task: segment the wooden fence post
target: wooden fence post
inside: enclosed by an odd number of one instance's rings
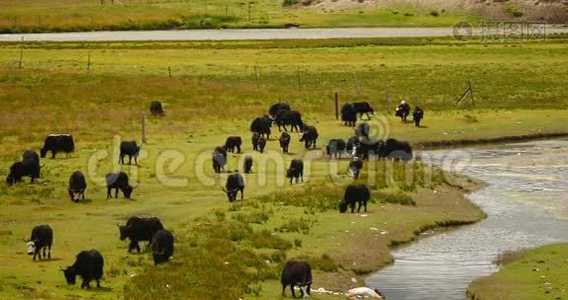
[[[91,55],[88,55],[87,69],[87,73],[90,74],[91,59]]]
[[[170,66],[168,66],[169,77],[171,80],[172,76],[172,71]]]
[[[18,69],[20,69],[20,71],[23,67],[23,53],[24,41],[24,37],[21,38],[20,51],[20,56],[18,65]]]

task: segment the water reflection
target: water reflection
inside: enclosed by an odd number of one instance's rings
[[[471,200],[480,206],[487,214],[488,218],[476,224],[423,239],[394,253],[395,264],[370,277],[367,282],[369,286],[377,287],[391,300],[465,299],[465,292],[469,283],[476,278],[494,272],[497,268],[493,263],[498,254],[504,251],[568,240],[568,199],[565,195],[568,190],[568,139],[561,139],[479,148],[466,149],[472,161],[460,172],[490,183],[488,187],[469,196]],[[432,151],[424,154],[431,156],[435,164],[443,165],[443,161],[448,159],[448,151]],[[451,152],[458,156],[460,151]]]

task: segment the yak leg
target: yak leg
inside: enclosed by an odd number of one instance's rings
[[[241,199],[244,199],[244,188],[242,188],[240,189],[241,195]]]
[[[296,297],[294,289],[294,284],[290,284],[290,288],[293,299],[294,298]]]
[[[111,198],[111,189],[109,186],[107,189],[107,199]]]
[[[100,285],[100,278],[98,278],[96,279],[97,287],[98,288],[102,287]]]
[[[119,189],[117,188],[115,188],[115,198],[118,198]]]

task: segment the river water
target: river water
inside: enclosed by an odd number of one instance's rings
[[[427,300],[431,299],[462,300],[466,298],[465,294],[468,284],[478,277],[487,275],[498,270],[494,262],[498,255],[504,251],[536,246],[561,241],[568,241],[568,144],[568,139],[557,139],[455,150],[435,151],[426,152],[425,156],[432,156],[434,164],[483,180],[488,183],[487,187],[467,197],[487,212],[488,218],[473,225],[424,238],[394,252],[395,263],[368,278],[367,282],[369,286],[379,288],[389,300]]]

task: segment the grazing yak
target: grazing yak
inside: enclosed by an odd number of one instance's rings
[[[346,103],[342,106],[341,113],[341,119],[344,123],[344,125],[349,126],[355,126],[355,124],[357,120],[357,115],[354,109],[352,104],[348,103]]]
[[[235,149],[237,153],[241,153],[241,148],[242,140],[240,136],[228,136],[226,140],[224,146],[224,147],[227,152],[231,152],[235,153]]]
[[[356,157],[357,156],[353,157],[349,164],[349,173],[350,173],[352,178],[354,179],[358,179],[360,171],[363,167],[363,161]]]
[[[355,155],[355,149],[359,146],[360,142],[358,137],[356,136],[352,136],[347,140],[346,147],[346,151],[350,153],[351,156]]]
[[[269,115],[273,118],[275,118],[279,111],[285,110],[290,111],[291,109],[290,105],[288,103],[284,102],[280,102],[272,105],[269,109]]]
[[[45,139],[43,148],[40,149],[40,154],[42,158],[45,158],[47,152],[51,151],[52,157],[50,158],[54,158],[58,152],[63,152],[68,154],[74,151],[74,141],[72,135],[68,134],[50,134]]]
[[[250,140],[252,145],[252,150],[254,151],[258,151],[258,138],[259,140],[261,136],[260,133],[256,132],[253,132],[251,138],[250,136]]]
[[[128,219],[125,225],[118,225],[120,237],[120,241],[124,241],[127,237],[130,241],[128,248],[128,252],[135,250],[139,253],[141,250],[138,241],[147,241],[151,243],[153,235],[158,231],[164,229],[164,228],[160,220],[156,217],[143,217],[133,216]]]
[[[22,158],[23,161],[28,160],[35,161],[39,166],[40,160],[39,155],[34,151],[32,150],[28,150],[23,153]]]
[[[288,167],[286,177],[289,178],[291,184],[294,177],[295,179],[297,184],[300,180],[303,182],[303,173],[304,165],[302,160],[297,159],[293,159],[290,164],[289,169]]]
[[[152,101],[150,104],[150,111],[152,116],[157,117],[155,116],[163,117],[166,115],[163,109],[162,104],[160,101]]]
[[[263,153],[266,146],[266,139],[264,137],[260,136],[257,141],[257,150],[261,153]]]
[[[395,116],[400,117],[401,121],[402,122],[406,122],[407,118],[407,117],[410,113],[410,106],[406,101],[402,100],[396,109],[395,114]]]
[[[118,190],[121,190],[125,198],[129,199],[134,188],[129,184],[129,179],[127,174],[123,172],[117,173],[107,173],[105,177],[106,181],[107,191],[107,199],[112,198],[111,194],[111,190],[115,188],[115,198],[118,198]]]
[[[136,166],[137,164],[137,158],[139,155],[140,149],[141,147],[137,145],[136,141],[121,141],[120,146],[119,163],[124,164],[124,156],[128,156],[129,160],[128,164],[131,165],[132,158],[134,157],[134,161]]]
[[[382,144],[379,150],[379,156],[390,159],[404,161],[408,161],[412,159],[413,155],[412,148],[407,142],[403,141],[399,141],[393,138],[389,138]]]
[[[261,135],[266,135],[267,140],[268,139],[270,138],[272,121],[268,116],[264,116],[262,117],[258,117],[253,120],[250,126],[250,131],[254,133],[255,132],[260,134]]]
[[[355,206],[356,202],[358,204],[357,211],[359,213],[362,205],[364,207],[364,211],[367,212],[367,203],[370,198],[370,192],[366,185],[359,184],[352,184],[347,186],[344,194],[344,198],[339,203],[339,209],[340,213],[346,213],[348,206],[351,207],[351,213],[354,213]]]
[[[228,176],[226,182],[225,188],[223,190],[227,195],[229,202],[231,202],[235,201],[238,193],[240,190],[242,200],[244,197],[244,190],[245,186],[244,179],[242,175],[238,173],[233,173]]]
[[[296,298],[294,287],[297,286],[300,288],[301,298],[304,298],[304,294],[310,295],[310,291],[312,282],[312,276],[311,267],[307,262],[291,260],[286,263],[282,272],[281,276],[282,292],[282,296],[285,296],[285,289],[289,284],[292,297]]]
[[[304,125],[302,131],[300,134],[300,142],[302,142],[303,140],[306,149],[309,149],[310,147],[315,148],[317,139],[319,136],[317,129],[313,126],[308,125]]]
[[[152,238],[151,247],[154,263],[156,265],[168,262],[174,251],[174,238],[171,232],[165,229],[163,229],[158,231],[154,234]]]
[[[77,171],[73,172],[70,177],[69,180],[68,189],[68,193],[71,199],[71,201],[75,202],[79,201],[80,196],[85,201],[85,197],[84,193],[86,189],[87,185],[86,182],[85,177],[81,171],[77,170]]]
[[[100,288],[100,280],[103,275],[104,260],[100,252],[94,249],[87,251],[82,251],[76,256],[76,260],[74,264],[63,270],[67,284],[75,284],[76,280],[76,276],[80,276],[82,280],[81,288],[90,289],[90,281],[96,280],[97,284],[97,288]]]
[[[361,119],[364,113],[368,119],[371,119],[371,115],[374,115],[374,110],[370,105],[368,102],[356,102],[352,104],[352,108],[355,113],[356,114],[360,114],[360,117]]]
[[[224,167],[227,162],[227,154],[226,150],[222,147],[216,147],[213,153],[212,154],[212,158],[213,168],[216,174],[217,173],[221,173],[221,172],[224,168]]]
[[[341,158],[341,154],[345,152],[346,146],[346,142],[342,139],[331,139],[326,147],[326,154],[328,154],[330,158]]]
[[[252,169],[253,161],[252,157],[247,155],[247,156],[244,157],[243,164],[243,172],[246,174],[248,174],[252,172]]]
[[[279,131],[281,131],[282,126],[286,132],[287,130],[286,126],[290,124],[290,131],[294,131],[295,128],[298,133],[303,126],[303,122],[300,113],[296,111],[290,110],[280,110],[273,121],[278,125]]]
[[[355,149],[355,156],[356,156],[362,159],[368,159],[372,156],[378,155],[383,144],[383,141],[379,140],[376,140],[361,138],[358,145]]]
[[[420,127],[420,123],[424,116],[424,111],[421,107],[417,106],[416,106],[413,112],[413,120],[415,124],[415,127]]]
[[[365,122],[357,125],[356,129],[354,130],[355,136],[359,138],[360,139],[364,138],[365,139],[369,139],[370,127],[371,126],[367,123]]]
[[[9,185],[12,185],[16,183],[21,182],[22,177],[27,176],[31,177],[31,184],[36,179],[40,177],[40,169],[41,169],[38,156],[36,152],[29,150],[31,151],[25,151],[23,155],[23,162],[16,162],[11,165],[9,174],[6,179],[6,183]]]
[[[33,261],[35,261],[37,256],[41,260],[42,258],[46,258],[51,259],[51,249],[53,242],[53,232],[52,228],[48,225],[36,225],[32,230],[30,239],[26,240],[27,252],[28,255],[33,255]],[[42,254],[42,249],[43,251],[43,257]],[[47,257],[46,254],[46,249],[47,251]]]
[[[280,137],[279,140],[280,147],[282,148],[283,153],[288,153],[289,145],[291,140],[291,136],[286,132],[283,132]]]

